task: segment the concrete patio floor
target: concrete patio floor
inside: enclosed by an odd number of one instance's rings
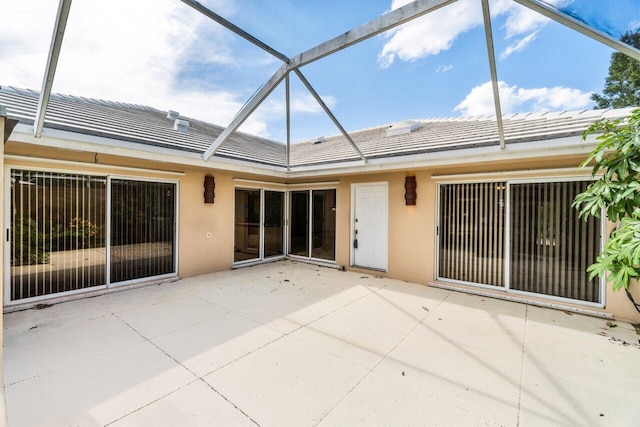
[[[638,337],[632,325],[546,309],[290,261],[281,261],[60,304],[45,308],[4,315],[4,376],[9,426],[62,425],[221,425],[320,426],[349,425],[525,425],[639,425],[640,349],[615,340],[638,344]]]

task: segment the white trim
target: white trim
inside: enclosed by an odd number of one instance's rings
[[[158,285],[177,281],[180,278],[172,278],[172,279],[148,281],[121,287],[107,288],[105,285],[82,289],[77,291],[68,291],[69,295],[61,295],[61,293],[48,295],[52,297],[45,300],[47,304],[56,304],[91,297],[105,295],[126,290]],[[38,301],[28,301],[19,303],[3,306],[3,312],[6,313],[30,309],[37,305]]]
[[[331,189],[337,188],[341,181],[316,182],[304,183],[281,183],[266,181],[237,178],[233,178],[236,186],[241,185],[247,188],[276,188],[285,190],[294,189],[310,190]]]
[[[286,166],[266,165],[245,160],[226,158],[215,158],[206,163],[199,154],[169,148],[138,144],[133,149],[134,144],[116,139],[54,129],[44,128],[42,139],[33,138],[33,125],[18,124],[12,134],[12,141],[41,146],[106,154],[184,165],[235,172],[258,173],[277,178],[309,178],[323,176],[339,176],[348,173],[358,173],[377,172],[456,165],[537,158],[555,158],[566,155],[588,155],[597,143],[592,136],[585,141],[579,136],[566,137],[526,142],[509,143],[503,151],[498,145],[472,148],[454,149],[405,155],[401,153],[388,157],[368,158],[368,163],[363,165],[361,160],[343,161],[307,166],[292,166],[292,170],[287,173]]]
[[[201,167],[209,170],[214,169],[233,172],[260,173],[274,177],[286,178],[287,174],[285,168],[281,166],[273,166],[245,160],[217,157],[207,162],[202,159],[201,155],[195,152],[187,152],[181,150],[142,144],[137,144],[116,139],[54,129],[44,128],[41,138],[37,139],[33,137],[33,126],[19,123],[12,132],[11,141],[43,147],[50,147],[92,153],[103,154],[155,161],[170,164],[175,164]]]
[[[113,166],[105,164],[95,163],[91,163],[76,161],[72,161],[49,159],[44,158],[13,155],[5,155],[5,165],[13,165],[16,167],[23,167],[20,165],[14,165],[13,162],[21,162],[44,163],[67,166],[89,167],[99,169],[105,169],[117,171],[131,171],[145,173],[149,173],[174,176],[185,176],[186,172],[172,171],[167,171],[151,169],[119,166]]]
[[[23,298],[16,300],[5,300],[4,305],[4,309],[25,305],[32,306],[42,302],[49,303],[49,302],[59,298],[64,299],[70,299],[70,297],[79,296],[92,292],[100,293],[100,291],[104,292],[110,288],[106,285],[99,285],[90,287],[67,291],[48,294],[27,298]],[[10,289],[10,282],[7,282],[8,286],[6,287]],[[7,298],[10,298],[10,292],[9,294]]]
[[[258,252],[260,260],[264,260],[264,233],[265,213],[266,209],[265,204],[265,191],[263,187],[259,192],[260,206],[260,210],[259,217],[260,215],[259,225],[259,243]]]
[[[381,172],[393,170],[404,170],[445,166],[462,166],[473,163],[486,163],[494,161],[510,161],[532,159],[556,158],[571,155],[586,156],[592,151],[596,144],[591,141],[584,141],[578,136],[573,137],[557,138],[542,141],[509,143],[503,151],[498,145],[492,146],[461,149],[446,149],[439,151],[408,155],[398,154],[394,156],[377,158],[369,156],[367,165],[362,165],[360,160],[305,166],[292,166],[292,171],[287,174],[287,178],[308,178],[318,176],[344,175],[350,173],[358,173]]]
[[[3,306],[9,302],[11,298],[11,244],[10,230],[11,228],[11,200],[12,196],[11,187],[11,167],[5,166],[3,171],[4,175],[4,200],[2,200],[4,207],[3,242],[4,246],[4,260],[3,258],[4,273],[2,278],[4,287]]]
[[[504,244],[503,272],[504,276],[503,277],[504,288],[506,292],[511,292],[510,283],[511,261],[510,254],[511,256],[511,199],[510,195],[512,182],[508,180],[505,183],[504,212],[505,216],[504,221],[504,239],[503,246]]]
[[[106,231],[105,236],[106,259],[105,272],[105,286],[110,289],[111,285],[111,253],[112,211],[112,202],[111,204],[112,195],[111,176],[106,176],[106,190],[105,194],[106,200],[105,227]]]
[[[428,282],[427,286],[453,291],[499,299],[519,303],[567,311],[608,319],[613,319],[613,315],[608,313],[584,309],[577,307],[549,303],[542,301],[532,300],[527,298],[513,297],[505,293],[492,293],[474,289],[462,288],[441,283],[432,282]]]
[[[296,189],[320,190],[329,189],[336,189],[340,182],[341,181],[330,181],[328,182],[321,182],[303,183],[287,184],[287,188]]]
[[[246,188],[250,189],[263,188],[286,188],[286,184],[274,182],[255,180],[236,178],[234,178],[234,188]]]
[[[159,275],[133,279],[123,281],[119,282],[109,283],[107,287],[110,289],[115,289],[126,286],[130,286],[148,282],[149,281],[162,281],[167,279],[171,279],[178,278],[177,273],[166,273]]]
[[[545,178],[555,178],[557,173],[559,177],[565,177],[569,174],[587,174],[591,177],[590,173],[585,172],[585,168],[576,167],[574,168],[540,169],[532,169],[517,171],[489,172],[485,173],[449,174],[451,175],[433,175],[429,178],[436,181],[466,179],[478,182],[506,180],[504,177],[508,177],[526,175],[544,175]]]

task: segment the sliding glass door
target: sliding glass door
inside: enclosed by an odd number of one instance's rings
[[[505,197],[506,182],[491,183],[444,184],[440,186],[439,264],[438,265],[439,277],[459,281],[476,283],[500,287],[504,287],[504,263]]]
[[[10,288],[10,302],[106,285],[106,197],[107,181],[106,177],[21,170],[11,170],[11,191]]]
[[[595,259],[600,250],[601,220],[591,218],[586,222],[579,219],[571,205],[574,198],[588,186],[589,181],[533,182],[508,182],[439,184],[438,267],[438,278],[472,284],[505,288],[509,291],[522,292],[598,304],[602,302],[601,282],[596,278],[590,281],[586,269]]]
[[[291,208],[290,210],[291,214],[289,248],[289,254],[305,257],[309,257],[309,199],[310,191],[290,191]]]
[[[284,209],[285,197],[284,192],[259,189],[246,189],[236,188],[235,193],[235,229],[234,262],[238,263],[280,256],[284,256]]]
[[[235,189],[235,234],[234,261],[238,262],[252,260],[260,258],[260,217],[261,213],[260,190]]]
[[[264,203],[265,207],[264,216],[264,257],[267,258],[284,255],[284,225],[285,221],[284,217],[285,209],[285,193],[278,191],[270,191],[264,190]]]
[[[289,254],[307,258],[335,261],[335,236],[336,214],[336,189],[314,190],[290,191],[290,217],[291,215]]]
[[[111,214],[110,279],[112,283],[129,281],[137,279],[174,273],[175,245],[175,184],[169,183],[111,179]]]
[[[572,208],[572,202],[578,194],[585,190],[589,182],[581,181],[566,182],[518,183],[510,186],[511,206],[510,288],[516,290],[597,303],[601,300],[600,289],[600,282],[597,277],[590,281],[586,268],[594,262],[600,250],[600,236],[601,220],[591,217],[586,221],[579,218],[576,210]]]
[[[336,194],[335,190],[313,190],[312,205],[313,213],[311,257],[326,260],[335,260],[335,237],[336,215]]]
[[[6,303],[21,302],[65,293],[176,273],[176,183],[129,180],[82,174],[24,170],[12,170],[10,176],[10,227],[9,250],[10,257],[9,282]]]

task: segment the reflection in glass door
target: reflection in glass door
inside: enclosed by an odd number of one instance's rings
[[[334,261],[335,257],[336,192],[335,188],[330,190],[291,191],[291,205],[290,214],[291,218],[289,254],[310,258]]]
[[[313,243],[311,251],[311,257],[329,260],[335,260],[335,223],[336,225],[335,210],[336,194],[335,190],[314,190],[312,200],[313,217],[312,236]]]
[[[295,255],[309,257],[309,191],[291,191],[291,205],[290,242],[289,253]]]
[[[251,260],[260,258],[260,215],[261,211],[260,196],[260,190],[235,189],[235,231],[234,260],[235,262]]]
[[[264,221],[263,225],[264,233],[264,258],[284,255],[284,193],[276,191],[268,191],[264,190]]]

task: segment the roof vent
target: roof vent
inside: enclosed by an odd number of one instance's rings
[[[173,129],[178,131],[179,132],[184,134],[188,134],[189,122],[185,120],[179,119],[175,119]]]
[[[177,119],[179,116],[179,112],[173,111],[174,110],[169,110],[167,113],[167,114],[166,118],[173,121]]]
[[[324,136],[319,136],[321,137],[316,138],[313,143],[314,144],[319,144],[325,142],[325,140],[326,140]]]
[[[420,123],[412,121],[402,121],[397,123],[396,123],[391,126],[387,128],[386,133],[388,137],[393,136],[411,133],[416,131],[420,129],[421,127]]]

